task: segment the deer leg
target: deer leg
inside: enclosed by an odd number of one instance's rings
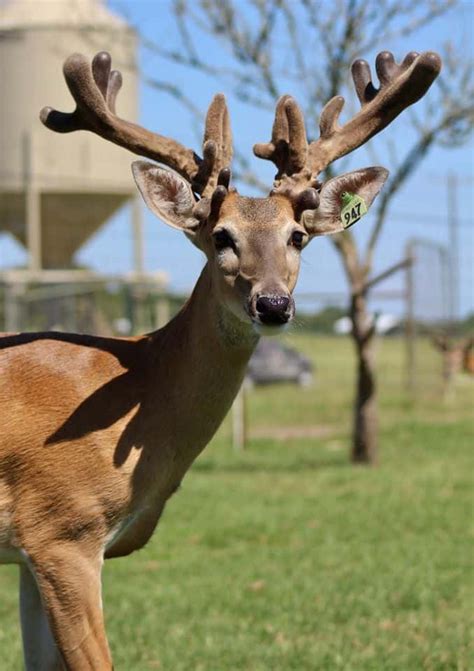
[[[56,547],[49,547],[46,552],[41,550],[41,557],[30,557],[44,608],[54,640],[66,671],[111,671],[113,667],[104,627],[101,597],[101,574],[102,558],[98,553],[92,558],[80,548],[74,547],[72,543],[64,543]]]
[[[35,578],[27,566],[23,565],[20,568],[20,615],[25,667],[26,671],[60,671],[64,668],[62,663],[42,604],[40,595]]]

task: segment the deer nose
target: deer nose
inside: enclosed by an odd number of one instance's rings
[[[290,309],[289,311],[290,300],[288,296],[270,295],[262,295],[257,298],[256,305],[256,309],[261,322],[265,324],[274,325],[284,324],[287,323],[290,317]]]

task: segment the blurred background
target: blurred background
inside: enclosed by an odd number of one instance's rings
[[[124,335],[148,331],[163,325],[182,306],[204,262],[203,256],[180,235],[162,225],[142,205],[130,175],[131,154],[88,133],[54,134],[42,126],[37,115],[44,104],[68,111],[73,104],[61,74],[62,62],[75,50],[91,57],[99,50],[109,50],[125,81],[118,102],[118,113],[199,150],[205,109],[216,90],[224,90],[229,100],[235,141],[234,182],[244,192],[256,195],[269,192],[273,167],[253,158],[252,145],[269,137],[275,100],[290,91],[303,106],[310,138],[316,136],[319,113],[330,96],[343,93],[348,116],[357,110],[349,74],[351,61],[362,56],[373,63],[377,51],[390,48],[400,61],[409,50],[437,50],[444,58],[444,72],[425,98],[362,149],[328,169],[326,176],[366,165],[381,164],[391,169],[390,181],[368,216],[345,236],[356,250],[367,285],[355,312],[354,280],[345,269],[345,249],[338,239],[319,239],[306,250],[296,294],[298,316],[293,335],[321,335],[352,339],[359,351],[353,325],[362,321],[370,335],[369,352],[377,339],[391,338],[401,349],[397,381],[412,397],[434,384],[447,397],[459,372],[472,373],[473,290],[474,282],[472,232],[473,192],[473,114],[472,47],[473,3],[453,0],[435,0],[419,4],[341,0],[335,3],[270,0],[189,3],[185,0],[140,1],[62,0],[2,0],[0,7],[1,100],[0,159],[0,328],[6,331],[54,329]],[[281,367],[284,356],[273,360],[270,346],[260,366]],[[427,367],[425,359],[430,348],[438,352]],[[278,382],[277,369],[269,377]],[[375,380],[375,362],[369,372]]]
[[[203,262],[198,252],[135,205],[135,188],[130,177],[130,154],[86,133],[58,137],[38,122],[39,109],[46,104],[69,110],[72,102],[61,75],[62,62],[74,49],[92,56],[98,49],[108,49],[125,78],[119,101],[119,114],[179,139],[199,151],[202,115],[215,90],[225,90],[231,109],[237,157],[234,177],[244,192],[270,188],[273,167],[253,158],[252,145],[269,137],[275,100],[282,92],[291,91],[305,108],[309,135],[316,136],[318,114],[331,92],[330,49],[343,49],[336,68],[339,91],[345,94],[350,114],[356,110],[346,65],[362,54],[370,63],[379,49],[391,49],[399,60],[408,50],[438,49],[445,57],[445,72],[426,100],[397,120],[390,129],[338,166],[338,171],[377,162],[391,167],[393,178],[418,141],[436,128],[428,148],[396,189],[374,262],[375,272],[403,258],[408,240],[422,238],[431,250],[423,249],[417,288],[416,316],[433,321],[466,318],[472,309],[472,190],[471,81],[467,81],[472,47],[472,3],[428,2],[410,11],[402,5],[382,32],[368,9],[356,18],[368,35],[353,37],[341,45],[342,20],[334,22],[328,5],[311,30],[303,3],[291,2],[292,17],[282,10],[284,3],[239,3],[232,25],[226,27],[212,2],[203,4],[207,9],[187,8],[185,2],[101,2],[90,0],[5,1],[0,3],[2,72],[1,246],[0,263],[3,278],[10,271],[84,271],[104,275],[159,274],[157,279],[175,292],[188,293]],[[298,288],[300,311],[311,313],[329,305],[347,307],[345,279],[331,241],[323,240],[308,248]],[[404,316],[403,279],[401,274],[384,283],[384,291],[400,292],[400,296],[374,298],[372,309]],[[259,46],[259,56],[251,55],[251,45],[268,21],[272,32]],[[297,35],[306,44],[302,54],[295,53],[292,30],[311,31],[311,39]],[[367,220],[353,232],[363,243],[372,222]],[[320,41],[328,23],[334,28],[330,47]],[[249,44],[231,46],[233,29]],[[436,282],[422,284],[436,263]],[[445,256],[444,261],[436,258],[433,242]],[[270,68],[272,81],[264,87],[262,81]],[[455,44],[448,44],[450,35],[456,35]],[[54,279],[50,272],[40,282]],[[57,276],[65,281],[68,272]]]
[[[223,664],[222,644],[210,637],[207,660],[200,667],[191,651],[201,650],[202,634],[173,633],[190,641],[188,658],[146,657],[155,633],[150,631],[119,668],[181,668],[468,669],[471,640],[462,625],[446,633],[468,602],[447,549],[454,541],[467,506],[472,506],[469,447],[472,437],[474,295],[473,34],[474,4],[469,0],[333,0],[153,0],[0,0],[0,331],[55,329],[123,336],[152,330],[165,324],[187,299],[205,258],[182,235],[157,221],[139,200],[130,169],[133,155],[87,132],[56,135],[42,126],[37,115],[45,104],[68,112],[74,107],[60,68],[74,50],[90,56],[107,49],[125,80],[117,102],[118,114],[200,151],[204,113],[215,91],[225,91],[230,109],[235,149],[233,179],[242,194],[266,194],[272,185],[274,167],[253,157],[252,146],[270,137],[275,102],[284,92],[294,95],[304,110],[309,138],[317,138],[319,111],[334,94],[346,98],[343,121],[359,108],[350,79],[350,62],[362,56],[373,66],[377,52],[390,49],[399,63],[409,51],[435,50],[443,56],[444,69],[424,99],[398,117],[390,127],[359,150],[330,168],[326,177],[372,164],[390,168],[390,180],[367,216],[342,238],[355,249],[366,283],[358,294],[344,264],[347,246],[338,239],[316,239],[305,251],[296,295],[297,318],[291,332],[269,343],[264,340],[251,364],[244,389],[213,443],[214,451],[197,462],[190,506],[181,512],[190,529],[165,527],[171,547],[185,534],[187,547],[196,563],[201,550],[229,547],[209,529],[204,505],[201,531],[192,532],[199,491],[208,485],[221,494],[226,520],[215,523],[241,542],[242,553],[268,552],[275,574],[284,585],[290,563],[274,564],[270,547],[279,535],[262,510],[246,510],[242,495],[229,495],[229,486],[244,483],[244,493],[262,486],[262,504],[276,505],[271,495],[276,479],[293,503],[275,511],[300,552],[326,521],[335,532],[325,557],[358,552],[344,534],[359,524],[365,545],[380,537],[380,549],[360,558],[358,569],[348,560],[358,591],[372,572],[381,590],[371,596],[375,615],[366,613],[367,601],[354,602],[354,617],[370,620],[370,628],[346,624],[358,653],[344,651],[339,662],[331,651],[341,643],[334,627],[345,608],[328,583],[300,626],[278,620],[278,592],[267,598],[276,610],[253,642],[267,641],[270,652],[253,664],[247,656],[250,610],[240,613],[242,646],[233,649],[231,619],[222,640],[232,649],[230,667]],[[397,570],[380,575],[386,519],[397,526],[402,517],[406,522],[395,550]],[[249,603],[271,587],[255,566],[247,566]],[[381,465],[377,482],[352,470],[332,470],[350,462]],[[131,611],[120,611],[118,590],[112,637],[125,638]],[[315,610],[325,619],[324,645],[310,626]],[[247,533],[232,522],[235,507],[242,510],[248,528],[259,527]],[[298,492],[318,510],[313,517],[290,497]],[[133,570],[146,572],[146,562],[155,562],[152,545]],[[444,537],[436,541],[429,533],[442,519]],[[393,643],[395,663],[379,661]],[[355,520],[340,503],[344,495],[352,502]],[[387,512],[384,520],[369,512],[374,504]],[[0,608],[0,636],[9,630]],[[316,490],[316,486],[329,503],[322,511]],[[397,590],[401,575],[409,575],[409,585]],[[419,541],[409,522],[414,513]],[[368,374],[370,393],[360,383]],[[419,573],[407,570],[419,560]],[[364,339],[353,326],[362,323]],[[370,430],[360,429],[369,416]],[[447,501],[455,490],[460,500]]]

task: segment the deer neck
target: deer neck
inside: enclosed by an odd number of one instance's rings
[[[179,454],[179,460],[186,464],[192,461],[210,440],[226,415],[241,385],[248,361],[258,341],[258,336],[250,324],[243,323],[217,300],[210,270],[207,265],[201,274],[191,297],[177,316],[166,326],[153,334],[154,363],[152,367],[150,383],[151,408],[159,409],[161,427],[165,426],[165,440],[172,442]]]
[[[196,356],[203,360],[209,359],[208,363],[211,364],[215,357],[222,358],[235,367],[245,366],[258,341],[259,337],[251,324],[242,321],[218,301],[213,283],[212,274],[207,263],[201,274],[190,298],[178,314],[165,328],[160,330],[166,341],[170,337],[176,345],[181,344],[183,347],[182,354],[188,354],[190,360],[195,362]]]

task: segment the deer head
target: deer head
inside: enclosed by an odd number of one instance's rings
[[[273,188],[266,198],[250,198],[239,195],[230,185],[230,165],[232,157],[232,140],[228,113],[224,96],[216,95],[208,109],[201,157],[173,140],[150,132],[115,115],[115,100],[121,85],[121,73],[111,70],[111,57],[102,51],[89,63],[83,56],[76,54],[68,58],[64,66],[65,79],[77,105],[76,111],[66,114],[44,107],[40,118],[47,127],[58,132],[89,130],[157,163],[138,161],[133,164],[133,173],[139,189],[149,208],[164,222],[183,231],[206,255],[211,273],[214,294],[221,305],[244,322],[255,325],[282,326],[292,319],[294,312],[292,294],[298,275],[301,251],[313,237],[342,232],[366,213],[389,174],[383,167],[372,167],[354,171],[321,183],[317,176],[334,160],[356,149],[389,124],[401,111],[421,98],[439,73],[442,60],[434,53],[408,54],[399,66],[391,54],[385,51],[378,55],[375,65],[381,88],[377,90],[372,83],[369,65],[361,59],[352,65],[353,80],[363,109],[342,127],[337,122],[345,100],[338,95],[327,103],[321,114],[319,139],[308,144],[302,112],[292,97],[284,95],[277,103],[271,141],[254,147],[255,156],[275,162],[277,170]]]

